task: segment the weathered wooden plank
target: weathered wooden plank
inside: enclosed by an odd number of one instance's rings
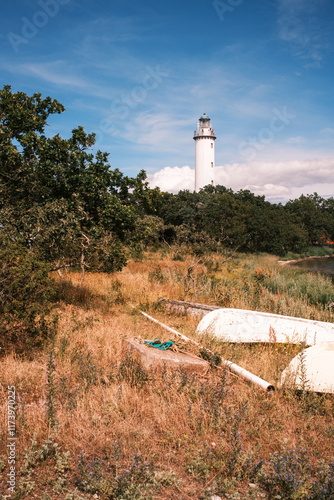
[[[177,312],[181,314],[190,314],[198,317],[202,317],[210,312],[220,308],[217,306],[213,306],[192,302],[186,301],[182,301],[171,299],[165,299],[163,298],[158,301],[163,304],[164,304],[167,309]]]

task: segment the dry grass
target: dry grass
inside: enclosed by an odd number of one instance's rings
[[[83,287],[78,290],[79,274],[69,274],[67,284],[63,285],[62,301],[59,306],[60,321],[53,347],[49,345],[30,362],[11,355],[1,359],[0,381],[2,394],[0,443],[3,465],[2,491],[6,491],[7,396],[7,386],[15,385],[17,394],[21,399],[17,414],[17,484],[23,487],[16,498],[66,499],[79,498],[136,498],[173,499],[206,498],[215,493],[230,495],[239,493],[239,498],[271,498],[263,483],[247,470],[246,459],[254,463],[260,459],[268,461],[272,453],[284,454],[285,450],[308,450],[312,465],[323,459],[329,463],[333,456],[333,398],[314,396],[302,398],[293,393],[278,392],[269,395],[227,373],[224,388],[221,376],[216,370],[204,381],[177,373],[167,373],[162,376],[136,371],[136,383],[122,376],[122,339],[128,337],[171,339],[171,335],[135,312],[130,305],[145,308],[155,317],[194,339],[197,319],[167,313],[158,303],[160,297],[191,300],[251,309],[258,309],[332,321],[333,317],[325,306],[312,304],[303,297],[269,291],[270,277],[284,272],[272,257],[241,257],[225,261],[216,254],[201,260],[183,254],[184,261],[172,260],[172,255],[148,254],[142,262],[131,261],[123,271],[111,276],[87,273]],[[276,385],[283,369],[298,351],[299,346],[262,345],[254,346],[230,345],[207,339],[206,344],[227,359],[234,361]],[[55,364],[53,402],[57,404],[54,438],[63,452],[69,451],[71,460],[62,470],[58,464],[61,455],[51,450],[43,459],[37,459],[28,472],[21,471],[26,447],[31,449],[32,434],[37,433],[37,450],[52,431],[46,415],[48,406],[47,393],[52,385],[47,379],[48,352],[52,349]],[[133,492],[114,495],[111,490],[117,464],[114,451],[117,442],[122,442],[123,454],[119,462],[119,474],[129,467],[134,453],[153,463],[156,475],[131,477]],[[83,451],[86,458],[90,484],[85,483],[76,458]],[[99,459],[103,481],[98,475],[90,461]],[[135,488],[137,483],[141,485],[142,497]],[[287,494],[281,498],[296,498]],[[256,487],[248,487],[255,480]]]

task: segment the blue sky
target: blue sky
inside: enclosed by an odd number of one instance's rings
[[[39,92],[57,99],[66,107],[66,113],[51,118],[48,133],[67,137],[78,124],[97,135],[97,148],[110,153],[110,165],[133,177],[145,168],[152,186],[158,185],[164,190],[194,189],[195,144],[192,138],[198,119],[204,111],[210,116],[216,133],[216,181],[235,190],[246,188],[273,201],[283,201],[316,191],[323,196],[334,196],[334,53],[334,2],[330,0],[202,0],[186,1],[120,0],[13,0],[3,5],[0,26],[1,59],[0,64],[1,86],[9,83],[14,91]]]

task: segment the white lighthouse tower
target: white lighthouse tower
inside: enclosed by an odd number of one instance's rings
[[[209,184],[214,185],[215,150],[215,146],[214,142],[216,138],[215,132],[211,127],[211,122],[209,117],[204,113],[200,119],[199,117],[199,122],[193,138],[195,141],[195,190],[197,193],[200,189]]]

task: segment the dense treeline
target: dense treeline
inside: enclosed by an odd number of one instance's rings
[[[64,108],[59,102],[48,97],[44,99],[37,93],[30,97],[22,92],[13,93],[10,86],[5,86],[0,92],[0,243],[1,247],[0,280],[3,286],[0,295],[0,335],[14,336],[25,330],[28,336],[40,339],[48,330],[46,318],[50,311],[46,303],[54,297],[49,277],[50,270],[61,272],[68,267],[81,267],[83,280],[85,269],[110,273],[123,267],[129,254],[139,252],[148,246],[163,244],[189,245],[194,251],[217,250],[223,248],[251,252],[259,251],[283,255],[288,251],[300,252],[309,245],[322,244],[334,238],[334,198],[324,199],[316,195],[303,196],[284,205],[267,203],[264,198],[243,190],[236,193],[222,186],[209,186],[197,193],[182,191],[175,195],[150,188],[143,170],[134,178],[124,176],[118,169],[112,170],[107,155],[99,150],[95,156],[89,152],[95,141],[95,134],[86,134],[82,126],[74,129],[69,139],[63,139],[58,134],[49,138],[46,133],[47,120],[50,115],[64,113]]]
[[[173,235],[174,239],[181,243],[187,242],[195,244],[204,243],[213,246],[218,243],[226,247],[248,252],[267,252],[282,256],[289,251],[300,252],[312,245],[322,245],[333,239],[334,231],[334,198],[325,199],[315,194],[301,197],[284,205],[271,203],[265,200],[264,196],[257,196],[246,190],[241,190],[236,193],[222,186],[213,187],[208,186],[198,193],[191,193],[187,191],[182,191],[175,195],[164,193],[157,212],[163,220],[165,225],[169,225],[169,235]]]

